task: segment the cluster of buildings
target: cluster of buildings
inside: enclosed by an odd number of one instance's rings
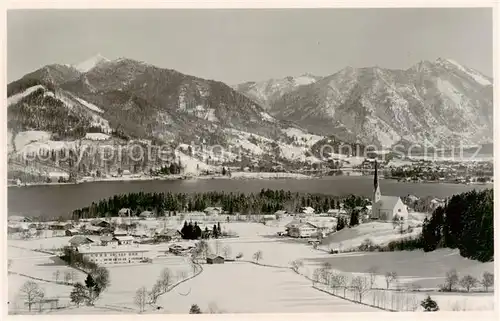
[[[312,215],[315,211],[310,208],[303,208],[302,213],[305,215],[298,215],[299,219],[294,220],[285,226],[286,234],[291,237],[302,238],[323,238],[328,234],[336,231],[337,224],[339,219],[346,219],[349,223],[350,216],[346,210],[342,208],[338,209],[332,209],[325,215]],[[394,220],[408,220],[408,208],[403,202],[401,198],[397,196],[382,195],[378,177],[378,165],[375,161],[374,184],[372,200],[372,205],[355,208],[359,214],[360,222],[377,220],[378,221],[392,222]],[[434,200],[437,207],[441,205],[442,200]],[[280,212],[279,214],[285,214]]]
[[[407,162],[398,166],[390,165],[386,167],[386,171],[390,177],[410,182],[411,181],[419,182],[426,181],[436,181],[441,182],[466,184],[471,183],[493,183],[493,161],[469,161],[465,162],[455,161],[443,161],[415,160],[417,161]]]

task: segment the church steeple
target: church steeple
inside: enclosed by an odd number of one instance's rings
[[[376,160],[375,161],[374,182],[374,187],[373,204],[374,204],[380,200],[381,196],[380,185],[379,186],[378,175],[378,164]]]

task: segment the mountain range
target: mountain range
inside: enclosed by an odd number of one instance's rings
[[[268,81],[260,83],[246,83],[235,87],[243,94],[265,105],[272,116],[294,122],[318,135],[333,135],[346,140],[354,140],[367,144],[374,144],[389,147],[399,143],[445,145],[462,143],[466,145],[491,142],[493,135],[493,88],[491,79],[472,69],[465,67],[450,59],[440,58],[433,62],[423,61],[406,70],[393,70],[376,67],[366,68],[345,68],[336,73],[326,77],[310,77],[308,81],[301,82],[302,77]]]
[[[61,145],[65,142],[90,141],[97,136],[121,145],[130,140],[150,141],[154,144],[169,143],[173,146],[202,144],[223,146],[225,150],[225,161],[241,162],[243,158],[260,160],[271,157],[288,162],[318,162],[310,148],[328,136],[351,143],[372,144],[386,148],[398,143],[421,143],[429,141],[435,144],[465,143],[472,144],[492,142],[493,132],[492,80],[476,71],[448,59],[438,59],[433,62],[423,61],[406,70],[393,70],[378,68],[346,68],[329,76],[322,77],[309,74],[229,86],[222,82],[204,79],[127,58],[112,60],[98,55],[75,65],[54,64],[45,66],[8,84],[8,112],[9,152],[15,154],[41,139]],[[191,156],[202,159],[203,150]]]

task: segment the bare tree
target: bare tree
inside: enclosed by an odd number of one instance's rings
[[[231,247],[228,245],[227,245],[223,247],[222,252],[225,259],[226,257],[226,259],[230,257],[232,250],[231,252]]]
[[[484,272],[483,275],[483,277],[481,281],[481,284],[484,288],[486,292],[488,291],[489,287],[493,286],[494,284],[494,277],[493,273],[488,272]]]
[[[461,278],[460,283],[461,286],[465,288],[467,292],[470,292],[470,289],[474,287],[478,284],[478,280],[474,277],[470,275],[465,275],[465,276]]]
[[[186,271],[182,270],[179,270],[177,273],[177,278],[179,281],[183,280],[187,278],[187,274]]]
[[[20,290],[21,294],[23,294],[25,298],[30,312],[31,312],[32,305],[38,301],[44,296],[44,292],[38,285],[38,284],[32,281],[28,281],[23,284],[23,285]]]
[[[42,292],[40,292],[40,295],[38,299],[39,312],[42,312],[44,302],[43,300],[45,296],[45,294],[42,290]]]
[[[343,288],[343,296],[346,297],[346,292],[348,285],[348,279],[346,275],[340,274],[338,276],[338,283],[339,287]]]
[[[454,268],[446,273],[445,283],[443,288],[449,292],[453,291],[453,290],[459,282],[459,277],[457,272]]]
[[[193,275],[195,275],[197,271],[198,265],[193,261],[191,261],[190,264],[192,271]]]
[[[353,278],[351,282],[351,286],[354,290],[358,296],[359,303],[360,302],[362,302],[363,295],[370,289],[370,280],[365,276],[358,276]]]
[[[158,282],[162,291],[162,292],[166,292],[172,283],[172,275],[171,271],[167,268],[164,268],[161,273],[159,278]]]
[[[335,272],[330,275],[329,285],[334,289],[339,288],[343,288],[344,290],[344,295],[345,297],[345,293],[347,284],[347,277],[344,275],[337,272]]]
[[[153,286],[151,290],[148,294],[148,304],[156,304],[158,298],[162,293],[162,287],[159,281],[159,279]]]
[[[217,303],[211,302],[210,302],[208,306],[208,313],[212,314],[216,314],[221,312],[220,311],[216,304]]]
[[[298,273],[300,268],[303,267],[303,262],[299,260],[295,260],[291,262],[291,268],[294,272]]]
[[[393,281],[397,280],[397,273],[393,271],[394,272],[386,272],[385,275],[385,279],[387,288],[388,290],[390,286]]]
[[[139,307],[140,311],[140,312],[144,312],[148,294],[146,287],[143,286],[136,291],[134,299],[135,304]]]
[[[322,282],[327,283],[329,282],[330,278],[330,274],[332,267],[332,265],[328,262],[324,262],[321,264],[321,268],[320,277]]]
[[[198,254],[198,256],[200,256],[206,258],[208,255],[210,250],[208,244],[205,240],[200,240],[196,245],[194,252]]]
[[[257,263],[262,259],[263,255],[263,254],[261,250],[258,251],[253,254],[253,258],[256,263]]]
[[[375,283],[377,276],[379,268],[375,266],[371,266],[367,271],[369,274],[369,281],[370,289],[372,289]]]
[[[321,268],[316,268],[313,272],[312,278],[313,284],[313,286],[317,284],[315,283],[318,283],[321,277]]]
[[[220,241],[218,240],[216,240],[215,243],[215,251],[216,255],[219,255],[221,250],[222,245]]]

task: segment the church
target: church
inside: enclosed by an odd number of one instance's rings
[[[394,196],[389,196],[381,195],[380,185],[378,179],[378,165],[375,161],[374,184],[374,189],[372,205],[372,209],[371,218],[373,219],[385,221],[392,221],[396,215],[400,219],[408,219],[408,211],[406,205],[402,201],[400,197]]]

